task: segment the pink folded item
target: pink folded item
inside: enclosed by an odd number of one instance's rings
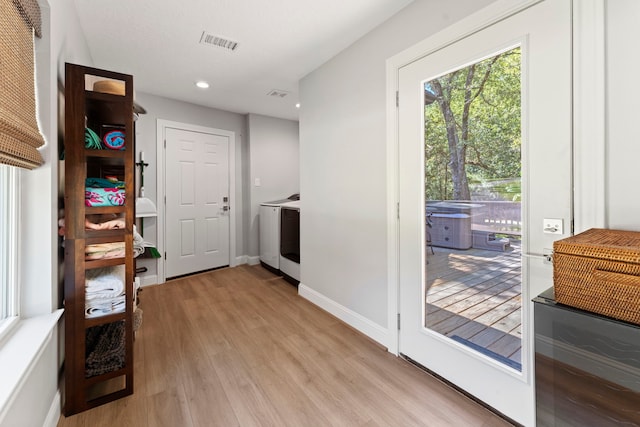
[[[85,229],[90,230],[108,230],[125,229],[126,224],[124,219],[116,219],[100,223],[94,223],[86,219],[85,220]],[[58,233],[61,237],[65,235],[65,219],[61,218],[58,222],[59,228]]]
[[[124,229],[126,225],[124,219],[116,219],[100,223],[93,223],[85,219],[85,228],[92,230],[107,230]]]

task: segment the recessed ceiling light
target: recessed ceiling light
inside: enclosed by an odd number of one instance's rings
[[[204,81],[197,81],[195,84],[198,88],[205,89],[209,88],[210,86],[208,82]]]
[[[296,108],[300,108],[300,103],[296,103],[295,106]]]

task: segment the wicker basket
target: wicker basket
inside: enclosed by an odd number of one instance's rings
[[[591,229],[575,236],[554,242],[554,286],[556,301],[560,303],[628,322],[640,324],[640,232],[599,229]]]

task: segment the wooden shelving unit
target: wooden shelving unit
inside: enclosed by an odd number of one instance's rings
[[[133,226],[135,218],[133,95],[133,77],[128,75],[66,63],[65,100],[65,171],[64,199],[65,221],[64,279],[65,313],[65,396],[64,413],[68,416],[128,395],[133,394],[133,314],[135,307],[133,240]],[[86,272],[92,269],[124,265],[125,312],[86,318],[85,295]],[[85,181],[87,177],[103,177],[115,174],[125,183],[125,206],[90,207],[85,205]],[[117,332],[119,347],[124,348],[116,356],[123,361],[122,365],[104,372],[88,369],[90,353],[89,343],[107,336],[107,331]],[[104,126],[117,126],[125,130],[125,145],[123,150],[85,149],[85,127],[98,131]],[[89,245],[124,241],[125,256],[118,258],[85,260],[85,248]],[[85,230],[85,220],[93,215],[112,215],[113,213],[125,220],[125,228],[117,230]],[[114,80],[124,85],[124,95],[94,92],[92,83],[100,80]]]

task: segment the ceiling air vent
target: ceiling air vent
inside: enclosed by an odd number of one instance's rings
[[[203,44],[224,49],[232,52],[236,50],[238,46],[238,42],[230,40],[226,38],[203,31],[202,36],[201,34],[200,44]]]
[[[273,89],[267,95],[267,96],[279,98],[283,98],[287,96],[290,93],[288,92],[283,90]]]

